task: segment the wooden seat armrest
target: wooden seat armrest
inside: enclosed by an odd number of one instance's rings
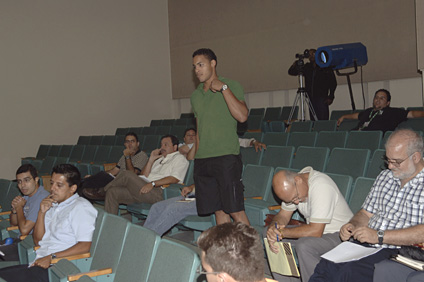
[[[58,261],[62,259],[73,260],[81,259],[86,258],[88,258],[92,255],[89,252],[87,253],[79,254],[70,256],[62,257],[53,259],[51,262],[53,264],[57,263]]]
[[[162,185],[162,188],[166,188],[170,186],[169,184],[164,184],[166,185]]]
[[[68,281],[75,281],[79,279],[81,277],[85,275],[92,277],[109,274],[113,273],[112,272],[112,268],[106,268],[102,269],[94,270],[88,272],[75,274],[71,275],[68,275]]]
[[[17,226],[10,226],[5,229],[8,231],[17,230],[20,228]]]
[[[18,238],[21,240],[24,240],[28,235],[22,235]]]
[[[103,163],[104,170],[107,171],[113,169],[115,166],[116,168],[117,163],[105,163],[104,165]]]
[[[255,197],[248,197],[246,198],[245,196],[244,200],[249,199],[247,198],[251,199],[255,199],[262,200],[263,198],[259,196]]]
[[[281,209],[281,206],[277,205],[273,206],[269,206],[268,208],[270,211],[277,210]]]
[[[38,250],[40,247],[41,246],[35,246],[33,247],[34,251]]]
[[[10,215],[11,213],[11,211],[3,211],[5,212],[0,212],[0,216],[6,215]]]

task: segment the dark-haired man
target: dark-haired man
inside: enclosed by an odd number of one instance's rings
[[[198,239],[197,243],[202,252],[201,259],[203,271],[201,273],[206,275],[207,281],[211,282],[215,281],[234,282],[242,281],[247,282],[256,282],[275,281],[264,278],[264,265],[263,260],[264,254],[262,242],[259,235],[254,228],[239,222],[231,222],[212,227],[201,234]]]
[[[139,174],[148,161],[148,157],[145,152],[144,152],[139,149],[140,143],[136,134],[132,132],[126,133],[124,144],[125,148],[123,152],[123,155],[119,160],[117,164],[113,169],[106,171],[102,171],[93,176],[86,177],[83,182],[82,187],[82,192],[85,197],[91,200],[105,200],[105,192],[103,188],[115,178],[121,171],[128,171]]]
[[[198,134],[197,135],[194,171],[194,179],[196,187],[197,210],[200,215],[215,213],[217,224],[231,221],[230,215],[235,221],[250,224],[244,209],[244,197],[243,193],[244,187],[241,181],[242,164],[237,133],[237,121],[241,123],[247,121],[248,110],[244,100],[244,92],[242,86],[237,82],[217,75],[216,69],[217,63],[217,57],[211,49],[199,49],[193,53],[193,65],[194,71],[200,83],[196,90],[192,93],[191,100],[192,108],[196,118]]]
[[[75,193],[81,180],[80,174],[77,168],[69,164],[60,164],[53,168],[51,183],[51,194],[41,202],[37,220],[34,229],[33,236],[35,244],[41,246],[36,252],[36,259],[28,265],[19,265],[0,269],[0,277],[7,281],[23,282],[30,281],[49,281],[47,268],[51,265],[52,258],[59,258],[89,252],[91,246],[92,236],[94,231],[97,214],[97,210],[85,199],[79,196]]]
[[[161,148],[153,150],[146,165],[141,172],[140,177],[133,173],[125,171],[121,173],[111,182],[104,188],[106,192],[105,209],[108,213],[118,214],[119,204],[131,204],[137,202],[143,202],[152,204],[159,201],[163,200],[163,195],[162,186],[175,183],[181,183],[184,179],[189,163],[185,157],[178,152],[178,139],[172,135],[166,135],[161,138]]]
[[[394,108],[390,107],[391,95],[389,91],[385,89],[380,89],[375,92],[375,95],[373,101],[373,107],[360,112],[344,115],[338,119],[337,124],[340,125],[344,119],[354,119],[359,120],[359,125],[353,130],[360,130],[367,131],[380,130],[384,132],[395,130],[398,125],[409,118],[413,118],[424,117],[424,111],[411,111],[400,108]]]
[[[194,146],[196,140],[196,136],[197,132],[195,128],[188,128],[185,130],[184,137],[184,142],[179,144],[178,148],[179,152],[185,156],[187,159],[187,156],[190,151],[196,149],[192,147]]]
[[[50,194],[43,187],[39,185],[39,178],[35,167],[30,164],[24,164],[17,169],[16,174],[16,179],[18,187],[23,195],[23,197],[19,195],[14,198],[11,204],[10,225],[13,226],[18,226],[20,235],[27,235],[32,233],[34,226],[36,222],[41,201]],[[20,240],[15,238],[13,244],[0,247],[0,251],[6,255],[0,258],[1,260],[12,261],[18,261],[19,259],[17,244]],[[2,246],[5,242],[4,240],[1,243]]]

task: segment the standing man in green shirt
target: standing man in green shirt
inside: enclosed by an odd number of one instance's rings
[[[246,122],[248,115],[248,110],[244,100],[244,92],[242,87],[238,82],[218,76],[216,71],[217,57],[211,49],[199,49],[193,53],[193,65],[195,73],[200,82],[199,87],[192,93],[191,103],[197,122],[197,151],[195,156],[194,173],[194,179],[196,188],[197,210],[199,215],[215,213],[217,225],[231,221],[231,216],[234,221],[249,224],[249,221],[244,210],[244,187],[241,180],[242,168],[238,137],[236,131],[238,122]]]

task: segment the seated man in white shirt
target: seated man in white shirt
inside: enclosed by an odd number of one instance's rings
[[[132,173],[124,172],[120,173],[117,177],[104,188],[106,192],[105,209],[108,213],[118,214],[119,204],[130,204],[138,202],[148,203],[152,204],[157,202],[163,200],[163,195],[162,186],[175,183],[182,183],[189,165],[188,161],[182,154],[178,152],[178,139],[172,135],[166,135],[161,138],[161,148],[153,150],[147,163],[141,173],[140,177]]]
[[[78,196],[75,192],[80,184],[81,178],[80,174],[77,168],[69,164],[60,164],[53,168],[51,183],[51,194],[42,201],[34,229],[33,237],[35,244],[41,246],[36,252],[36,259],[28,265],[19,265],[0,269],[0,277],[7,281],[21,282],[36,281],[49,281],[47,268],[51,265],[52,259],[85,253],[89,252],[91,245],[92,237],[95,227],[95,222],[97,215],[97,211],[88,200]]]

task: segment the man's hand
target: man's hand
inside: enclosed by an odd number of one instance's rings
[[[325,102],[325,104],[330,105],[333,103],[333,99],[327,98]]]
[[[153,185],[150,183],[149,183],[145,185],[141,188],[140,193],[141,194],[145,194],[149,192],[153,189]]]
[[[342,241],[346,241],[349,240],[352,235],[352,233],[355,229],[354,225],[350,223],[347,223],[341,227],[339,235]]]
[[[51,208],[53,203],[56,202],[52,199],[52,195],[49,195],[49,196],[42,200],[40,204],[40,210],[38,210],[42,213],[45,213]]]
[[[212,81],[210,85],[210,90],[215,93],[216,92],[217,92],[221,91],[222,87],[223,87],[224,83],[217,79],[216,79]]]
[[[256,152],[257,152],[259,151],[257,150],[262,151],[262,149],[265,149],[266,151],[266,146],[265,144],[255,140],[252,143],[252,144],[254,147]]]
[[[182,188],[181,191],[181,195],[185,197],[188,194],[193,191],[194,186],[192,184],[191,186],[187,186]]]
[[[38,266],[43,268],[46,269],[51,265],[51,256],[49,255],[38,259],[34,262],[32,266]]]
[[[279,249],[277,245],[274,244],[277,242],[277,234],[279,239],[283,238],[283,236],[279,230],[279,229],[284,228],[284,225],[281,226],[277,224],[271,224],[268,229],[267,232],[267,238],[271,252],[278,253]]]
[[[154,161],[161,157],[162,155],[161,156],[161,151],[160,149],[156,149],[152,151],[149,159],[152,161]]]
[[[356,229],[352,232],[353,237],[360,242],[363,243],[377,244],[378,242],[378,240],[377,231],[368,227],[363,226],[365,227],[360,227]]]
[[[340,125],[343,121],[344,120],[344,116],[341,116],[337,121],[337,126],[341,126]]]
[[[14,210],[15,210],[20,207],[21,208],[25,207],[26,201],[22,196],[16,196],[12,201],[11,205]]]

